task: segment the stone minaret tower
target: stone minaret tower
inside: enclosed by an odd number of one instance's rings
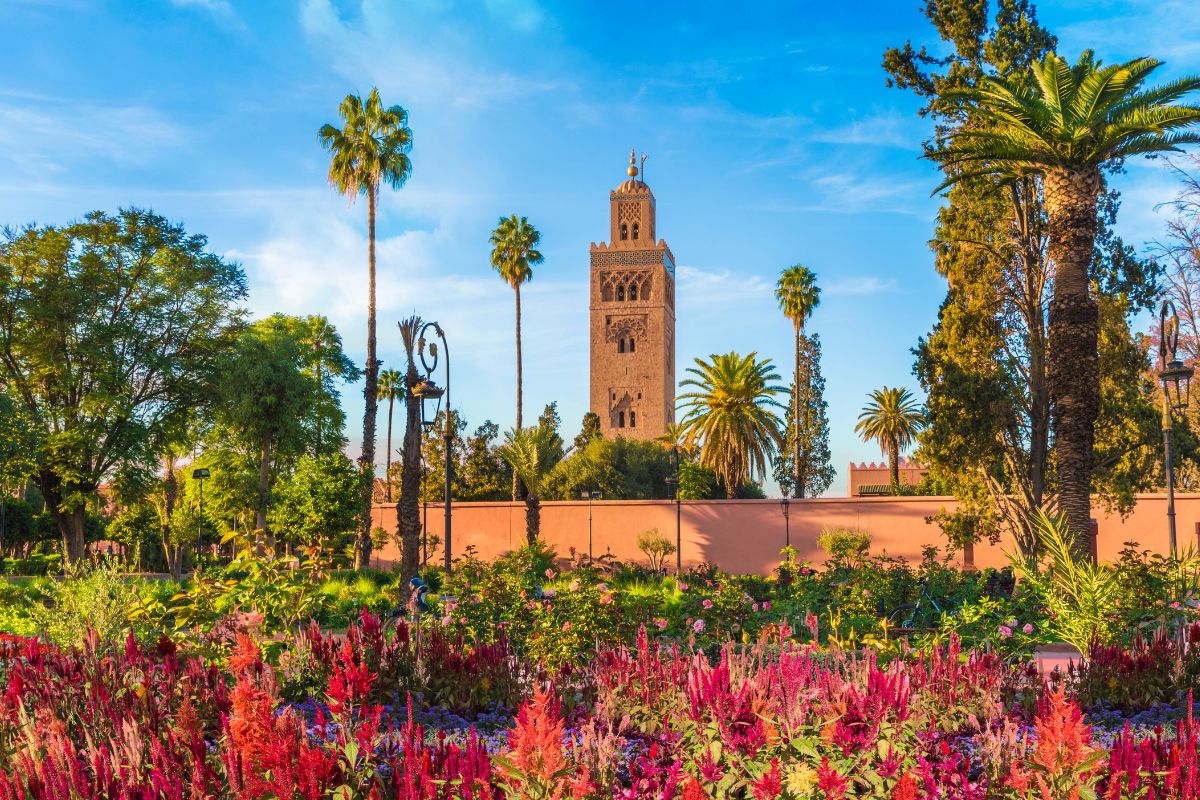
[[[656,240],[655,199],[645,181],[639,180],[635,154],[631,150],[628,179],[610,193],[610,242],[592,243],[590,250],[590,346],[591,352],[590,409],[599,416],[604,436],[649,439],[662,435],[674,420],[675,390],[675,263],[666,241]]]

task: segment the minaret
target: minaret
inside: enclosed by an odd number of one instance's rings
[[[631,149],[628,178],[610,193],[610,240],[590,247],[590,409],[599,416],[605,437],[655,438],[665,433],[668,424],[674,421],[675,389],[675,268],[673,256],[665,241],[656,240],[656,200],[646,183],[638,178],[637,155]]]

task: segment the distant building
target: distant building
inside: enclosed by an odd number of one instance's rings
[[[610,240],[590,247],[590,409],[600,417],[601,430],[605,436],[651,439],[664,435],[675,414],[675,262],[666,241],[656,239],[656,200],[646,183],[639,179],[635,154],[631,151],[628,178],[610,193]]]
[[[849,482],[848,493],[850,497],[859,496],[886,495],[891,494],[891,482],[889,464],[885,461],[878,464],[862,462],[858,464],[851,462],[849,466]],[[905,458],[900,458],[899,463],[899,480],[901,484],[915,485],[921,483],[927,472],[926,468]]]

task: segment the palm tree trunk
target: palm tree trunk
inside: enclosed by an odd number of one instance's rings
[[[363,423],[363,437],[359,468],[365,473],[363,507],[358,540],[355,550],[355,570],[361,570],[369,565],[372,546],[371,534],[372,520],[371,510],[373,497],[375,470],[375,438],[378,397],[378,363],[376,353],[376,218],[377,186],[368,186],[368,226],[369,230],[368,285],[368,333],[364,396],[365,400],[365,411]]]
[[[527,492],[526,501],[526,530],[527,540],[529,544],[533,544],[538,540],[540,532],[540,500],[536,493],[532,492]]]
[[[1090,516],[1090,494],[1095,422],[1099,409],[1098,307],[1089,290],[1089,272],[1097,228],[1096,207],[1103,180],[1097,168],[1081,170],[1057,169],[1046,174],[1044,188],[1048,226],[1048,255],[1055,268],[1055,286],[1049,314],[1049,349],[1047,368],[1055,441],[1055,457],[1060,489],[1060,506],[1075,538],[1076,551],[1086,553]]]
[[[899,445],[894,439],[888,443],[889,470],[891,485],[893,495],[900,495],[899,467]]]
[[[391,470],[392,442],[392,436],[394,401],[394,395],[389,395],[387,438],[387,448],[386,457],[385,476],[386,498],[390,504],[393,500],[393,494]]]
[[[517,392],[516,425],[517,430],[521,430],[523,425],[522,409],[523,401],[522,353],[521,334],[521,305],[519,284],[514,287],[515,292],[516,324],[515,330],[517,379],[516,388]],[[520,498],[520,480],[515,470],[513,471],[512,498],[514,502]]]
[[[800,386],[801,368],[801,324],[795,324],[795,369],[793,399],[793,433],[794,437],[793,448],[793,495],[798,498],[803,498],[805,493],[801,462],[801,447],[800,434],[801,412],[800,402],[801,392]]]

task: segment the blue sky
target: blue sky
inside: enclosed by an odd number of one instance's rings
[[[649,153],[646,176],[658,200],[658,228],[679,263],[677,350],[680,373],[697,355],[754,349],[787,370],[792,336],[771,295],[779,270],[799,261],[817,272],[824,298],[810,325],[822,338],[837,479],[829,494],[844,494],[846,463],[879,458],[878,450],[855,439],[852,427],[867,391],[883,384],[915,387],[910,348],[932,325],[945,290],[926,249],[937,204],[933,168],[917,158],[926,132],[913,97],[887,87],[879,63],[888,45],[937,43],[915,0],[879,0],[848,5],[785,2],[591,3],[281,0],[0,0],[5,29],[0,54],[0,224],[62,223],[95,209],[148,206],[210,237],[211,248],[245,265],[253,313],[327,314],[343,333],[349,354],[361,362],[365,352],[365,207],[336,195],[326,184],[327,159],[315,136],[347,92],[379,87],[385,101],[406,107],[414,134],[412,179],[383,197],[379,225],[380,355],[397,365],[402,353],[394,322],[414,311],[443,323],[454,356],[454,400],[473,427],[487,417],[508,428],[514,419],[513,297],[489,266],[487,236],[500,214],[523,213],[542,230],[546,262],[523,293],[526,417],[556,399],[570,436],[587,408],[587,245],[607,235],[607,192],[623,179],[630,146]],[[1200,71],[1200,4],[1180,0],[1041,3],[1038,13],[1070,58],[1090,45],[1107,61],[1150,54],[1168,61],[1163,76]],[[1153,206],[1174,196],[1175,185],[1160,163],[1140,161],[1119,181],[1126,198],[1119,230],[1137,247],[1160,235],[1163,219]],[[361,428],[361,388],[344,391],[353,451]]]

